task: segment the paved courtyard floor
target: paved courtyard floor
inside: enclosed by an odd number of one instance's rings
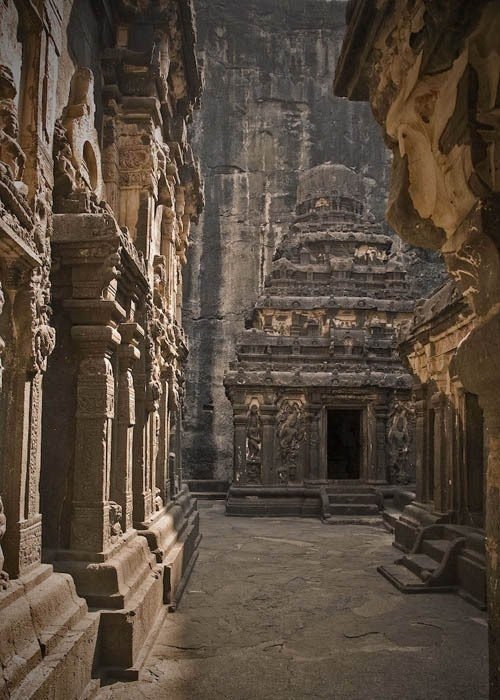
[[[391,563],[398,554],[391,546],[392,537],[380,528],[361,526],[329,526],[313,520],[225,518],[223,503],[200,503],[203,535],[200,556],[177,613],[169,616],[146,663],[141,680],[133,683],[118,683],[100,690],[98,700],[213,700],[293,700],[318,698],[332,700],[473,700],[487,699],[487,629],[484,615],[456,595],[402,595],[376,572],[376,565]]]

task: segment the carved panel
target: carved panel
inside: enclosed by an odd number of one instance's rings
[[[303,410],[303,405],[300,400],[290,399],[283,399],[280,404],[276,422],[277,427],[276,432],[278,440],[281,459],[281,466],[278,472],[279,479],[281,483],[285,483],[296,480],[297,474],[298,458],[299,450],[304,439],[305,434]]]
[[[262,453],[262,422],[258,401],[254,400],[250,403],[247,415],[246,432],[246,471],[248,483],[261,483]]]

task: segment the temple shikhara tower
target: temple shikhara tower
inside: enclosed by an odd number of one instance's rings
[[[226,375],[225,386],[234,409],[234,477],[227,504],[228,514],[265,514],[320,515],[325,518],[376,516],[379,508],[374,486],[409,482],[414,468],[411,441],[414,419],[409,396],[412,382],[396,350],[398,326],[410,318],[414,305],[402,263],[392,249],[392,239],[383,233],[366,208],[365,183],[354,171],[340,164],[326,163],[303,173],[299,181],[295,221],[276,252],[271,273],[255,306],[250,326],[237,342],[237,358]]]

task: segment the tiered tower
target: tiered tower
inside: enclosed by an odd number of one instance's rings
[[[270,276],[255,306],[250,329],[244,331],[237,342],[237,358],[224,379],[234,412],[234,477],[227,508],[229,514],[283,514],[337,516],[374,516],[377,512],[375,486],[393,481],[406,482],[411,476],[411,446],[412,411],[408,401],[411,381],[397,353],[397,327],[412,316],[413,303],[401,260],[391,252],[393,242],[371,219],[366,209],[364,180],[344,165],[327,163],[303,173],[299,182],[295,221],[276,252]]]

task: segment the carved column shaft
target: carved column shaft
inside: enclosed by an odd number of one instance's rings
[[[264,407],[261,409],[262,431],[262,447],[261,451],[262,473],[262,483],[265,485],[270,485],[274,483],[276,478],[274,464],[275,416],[275,409]]]
[[[5,347],[5,370],[3,379],[2,402],[3,443],[1,450],[0,486],[4,496],[5,515],[9,524],[4,546],[6,568],[11,576],[19,576],[41,560],[41,523],[39,490],[40,472],[42,391],[42,372],[45,356],[34,358],[34,352],[40,349],[36,342],[39,329],[35,306],[40,288],[34,280],[39,278],[38,270],[27,275],[12,267],[7,274],[4,285],[9,302],[11,331]]]
[[[169,500],[169,493],[168,456],[170,449],[170,432],[169,409],[169,388],[168,379],[163,377],[162,386],[163,384],[163,392],[160,399],[159,414],[160,423],[159,444],[159,448],[157,458],[156,481],[156,486],[159,490],[159,494],[164,504]]]
[[[423,502],[425,498],[426,465],[427,445],[426,422],[426,402],[424,398],[419,398],[415,403],[415,414],[416,418],[415,429],[416,451],[416,501]]]
[[[146,450],[147,442],[146,435],[148,414],[146,410],[146,375],[144,367],[144,352],[142,343],[141,348],[141,358],[134,372],[134,377],[136,408],[136,420],[134,429],[132,483],[133,481],[133,504],[134,522],[139,523],[145,522],[150,515],[150,506],[152,495],[146,480]]]
[[[79,358],[77,389],[76,444],[75,449],[73,514],[71,530],[71,549],[95,553],[106,551],[112,542],[109,516],[110,480],[112,453],[112,429],[115,413],[114,381],[111,356],[121,340],[119,332],[110,326],[73,326],[72,336]]]
[[[118,366],[116,386],[117,386],[116,416],[113,441],[114,445],[111,475],[111,487],[110,498],[122,507],[122,525],[124,531],[132,527],[133,505],[132,471],[133,457],[133,440],[135,420],[135,394],[132,371],[134,365],[140,354],[134,340],[134,335],[137,329],[137,323],[120,324],[119,329],[122,341],[117,351]]]
[[[40,562],[41,554],[41,517],[39,509],[40,449],[41,425],[42,376],[39,372],[33,377],[29,377],[23,367],[12,372],[6,371],[4,391],[4,399],[8,407],[5,414],[4,433],[9,438],[4,441],[2,458],[3,464],[3,491],[5,499],[5,511],[9,527],[8,536],[4,543],[6,567],[11,576],[20,576],[35,564]]]
[[[311,414],[310,434],[309,443],[309,478],[312,480],[316,480],[320,479],[320,415],[317,411]]]
[[[246,484],[246,430],[247,418],[245,414],[236,414],[234,417],[234,462],[234,473],[233,477],[236,484]]]
[[[437,511],[442,512],[446,509],[446,414],[446,408],[445,397],[441,394],[437,394],[432,397],[432,402],[434,413],[433,455],[434,469],[434,495],[433,497],[434,507]]]
[[[385,406],[376,407],[375,414],[375,431],[376,447],[375,452],[376,456],[375,469],[375,479],[377,483],[386,483],[388,478],[387,469],[387,410]]]

